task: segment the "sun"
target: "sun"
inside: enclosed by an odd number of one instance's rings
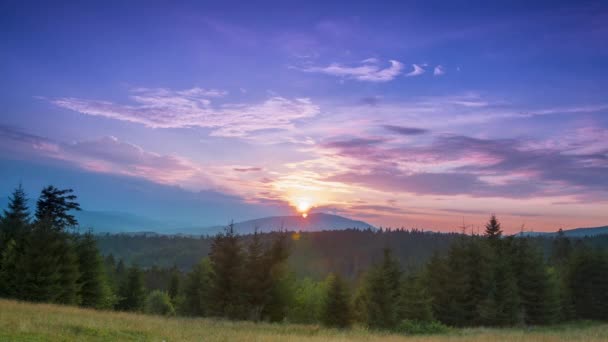
[[[300,200],[299,202],[298,200],[296,207],[297,211],[301,213],[303,218],[305,218],[308,216],[308,212],[311,208],[311,205],[309,201],[304,200]]]

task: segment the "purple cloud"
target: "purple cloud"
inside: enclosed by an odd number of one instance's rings
[[[419,135],[424,134],[429,132],[427,129],[408,127],[393,125],[384,125],[383,127],[388,131],[402,135]]]
[[[224,96],[227,92],[197,88],[181,90],[138,88],[132,90],[131,100],[136,104],[126,105],[105,101],[70,98],[58,98],[51,101],[55,105],[87,115],[98,116],[141,124],[153,128],[175,128],[196,127],[211,128],[211,136],[236,137],[246,137],[258,131],[269,130],[288,130],[294,128],[294,121],[315,116],[319,113],[319,108],[306,98],[289,99],[277,96],[272,97],[260,103],[250,104],[224,104],[220,106],[213,106],[212,98]]]

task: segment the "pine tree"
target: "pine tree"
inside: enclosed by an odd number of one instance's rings
[[[0,297],[7,298],[17,298],[19,291],[19,285],[17,281],[17,263],[19,256],[17,246],[13,238],[6,243],[5,247],[0,256]]]
[[[447,259],[435,253],[427,264],[422,280],[425,286],[428,290],[429,294],[432,299],[431,305],[432,303],[433,316],[440,321],[445,323],[449,320],[450,314],[448,308],[449,302],[451,299],[448,292],[446,290],[450,281],[448,271]]]
[[[470,325],[476,318],[476,311],[475,304],[471,296],[471,286],[469,265],[467,255],[467,242],[463,239],[453,244],[449,251],[447,258],[446,276],[447,280],[445,284],[445,306],[441,311],[442,316],[438,316],[444,324],[456,326],[463,326]]]
[[[345,328],[350,326],[352,322],[352,311],[350,301],[350,293],[347,284],[342,280],[340,276],[331,274],[327,279],[328,287],[323,309],[322,320],[323,324],[330,327]]]
[[[562,229],[559,229],[557,236],[553,241],[551,257],[552,264],[558,267],[564,267],[569,260],[572,249],[570,241],[565,235]]]
[[[263,312],[270,299],[273,283],[270,272],[271,264],[271,260],[267,260],[271,256],[266,256],[263,247],[260,236],[256,230],[253,235],[247,249],[244,272],[244,284],[248,310],[248,318],[256,321],[260,320]]]
[[[246,314],[244,308],[244,294],[242,290],[243,276],[243,253],[241,245],[235,232],[233,222],[225,230],[224,234],[218,234],[213,241],[211,246],[210,259],[213,270],[211,284],[211,293],[213,314],[233,319],[241,318],[245,318]]]
[[[501,226],[496,217],[494,214],[492,214],[488,223],[486,224],[485,229],[485,235],[483,235],[491,241],[495,241],[500,239],[502,235],[502,233]]]
[[[509,258],[503,255],[496,263],[493,273],[493,280],[491,290],[487,298],[493,307],[485,308],[494,314],[487,315],[483,318],[482,322],[488,325],[509,326],[516,324],[520,321],[520,303],[517,285],[517,281],[514,275],[511,267]]]
[[[100,308],[105,305],[110,295],[103,261],[98,249],[94,238],[92,234],[89,232],[79,238],[77,242],[76,249],[78,260],[80,276],[78,280],[80,287],[79,296],[81,299],[81,305],[87,307]]]
[[[559,304],[554,296],[556,291],[553,287],[558,285],[557,282],[552,281],[541,252],[531,247],[528,243],[527,239],[522,238],[518,241],[515,259],[516,274],[518,279],[518,289],[523,311],[523,319],[526,324],[536,325],[549,324],[555,322],[559,316]]]
[[[27,197],[21,183],[13,192],[9,199],[8,210],[5,210],[0,221],[0,252],[2,249],[3,241],[7,242],[13,239],[17,245],[20,245],[23,236],[28,228],[30,222],[29,213],[29,209],[27,205]]]
[[[75,201],[77,198],[73,193],[73,189],[65,189],[61,190],[51,185],[44,188],[41,193],[40,197],[37,202],[36,218],[37,222],[47,218],[51,220],[53,228],[59,231],[62,231],[69,227],[73,227],[78,225],[78,222],[72,214],[68,213],[73,210],[80,211],[80,205]]]
[[[17,298],[22,300],[44,302],[56,302],[61,292],[61,253],[57,252],[62,250],[63,243],[61,234],[52,228],[52,224],[50,220],[44,219],[33,224],[31,234],[28,234],[24,241],[23,254],[17,261],[15,273],[16,277],[15,281],[18,288]]]
[[[171,275],[168,286],[168,295],[172,302],[175,303],[175,301],[179,294],[180,290],[180,276],[178,272],[178,270],[174,269],[171,274]]]
[[[78,256],[74,248],[74,244],[71,238],[64,233],[59,233],[55,252],[58,257],[59,262],[58,266],[59,278],[59,292],[56,301],[57,303],[75,305],[80,303],[80,287],[79,280],[80,276],[78,260]]]
[[[145,298],[145,291],[142,272],[137,266],[133,265],[128,270],[125,278],[120,286],[119,293],[119,297],[117,305],[117,310],[132,311],[140,311],[143,309]]]
[[[403,319],[425,322],[433,321],[432,299],[425,287],[419,275],[409,275],[403,282],[401,290],[400,317]]]
[[[180,312],[189,316],[208,316],[211,312],[209,306],[211,297],[210,296],[210,292],[212,271],[212,267],[209,258],[204,258],[201,262],[194,266],[191,272],[187,275],[184,287],[184,298],[180,305]]]
[[[566,278],[566,287],[569,297],[569,306],[572,310],[575,318],[593,320],[608,320],[608,259],[605,253],[590,250],[588,247],[581,247],[572,256],[568,266]]]
[[[396,327],[400,320],[399,315],[400,290],[401,286],[400,281],[401,273],[399,264],[393,257],[390,249],[384,249],[384,254],[382,263],[374,267],[369,273],[367,283],[367,296],[368,294],[367,310],[368,326],[377,329],[391,329]]]
[[[284,232],[275,232],[270,247],[264,252],[264,258],[266,261],[269,274],[270,283],[268,300],[264,307],[262,314],[263,318],[273,322],[278,322],[283,321],[286,316],[293,297],[293,281],[289,274],[287,260],[289,256],[289,247],[287,237],[289,236]]]

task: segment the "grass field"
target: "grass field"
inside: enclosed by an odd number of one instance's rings
[[[321,328],[317,326],[278,324],[258,324],[247,322],[232,322],[203,319],[167,318],[135,314],[95,311],[71,307],[0,300],[0,341],[189,341],[426,341],[430,342],[451,341],[608,341],[608,324],[582,323],[535,329],[489,329],[481,328],[456,330],[446,335],[414,336],[403,336],[392,334],[384,334],[357,328],[345,331]]]

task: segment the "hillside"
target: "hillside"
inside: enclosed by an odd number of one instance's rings
[[[0,341],[163,341],[167,342],[180,341],[321,341],[379,341],[394,342],[398,341],[411,342],[423,341],[432,342],[455,341],[520,341],[524,342],[547,341],[608,341],[608,324],[592,324],[566,325],[543,328],[509,329],[496,329],[480,328],[456,330],[444,335],[423,336],[419,337],[374,332],[357,328],[350,330],[325,329],[315,325],[271,324],[262,323],[218,321],[209,319],[167,318],[130,313],[106,312],[46,304],[36,304],[4,300],[0,300]]]
[[[564,236],[571,238],[576,238],[591,237],[595,236],[608,234],[608,226],[603,226],[599,227],[591,227],[581,228],[567,229],[563,230]],[[539,236],[552,237],[557,236],[558,232],[525,232],[517,234],[519,236]]]
[[[282,216],[268,217],[238,222],[234,224],[237,233],[242,234],[247,234],[252,233],[256,228],[261,232],[268,232],[281,230],[296,231],[306,231],[337,230],[342,230],[351,228],[360,229],[376,229],[374,226],[366,222],[354,220],[341,216],[323,213],[312,213],[305,218],[301,216]],[[220,226],[205,230],[220,230],[224,227]]]

